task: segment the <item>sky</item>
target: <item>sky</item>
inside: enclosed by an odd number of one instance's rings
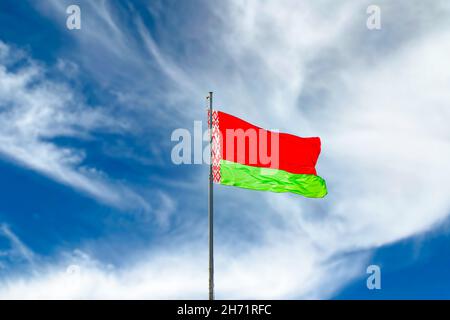
[[[226,299],[450,299],[450,254],[450,199],[447,183],[450,179],[450,68],[446,68],[450,51],[450,3],[446,1],[289,1],[228,0],[148,1],[1,0],[0,13],[0,299],[206,299],[208,286],[207,196],[208,172],[207,164],[173,164],[171,133],[180,128],[193,132],[195,121],[201,121],[206,130],[206,94],[213,90],[215,107],[263,127],[302,136],[319,136],[323,144],[316,171],[327,181],[329,195],[323,199],[308,199],[292,194],[276,194],[215,185],[215,220],[216,298]],[[66,7],[76,4],[81,9],[81,29],[68,30]],[[381,272],[381,290],[369,290],[366,285],[369,265],[379,265]],[[369,30],[366,24],[370,4],[380,7],[381,29]]]

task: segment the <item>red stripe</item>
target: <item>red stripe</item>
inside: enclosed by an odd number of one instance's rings
[[[308,138],[303,138],[289,134],[283,133],[272,132],[253,125],[243,120],[223,112],[219,112],[219,126],[222,137],[222,149],[221,151],[222,159],[251,166],[267,168],[275,167],[273,163],[267,163],[268,158],[264,159],[264,154],[269,156],[278,149],[278,164],[275,168],[297,174],[316,174],[315,166],[321,149],[321,143],[320,138],[316,137]],[[234,130],[241,129],[246,132],[257,132],[257,134],[249,134],[245,143],[245,158],[238,154],[237,150],[238,146],[237,139],[230,134],[230,130]],[[278,136],[279,148],[272,148],[272,135]],[[250,154],[250,145],[256,146],[257,153],[251,157]],[[231,151],[232,146],[230,141],[234,141],[234,149]],[[256,149],[252,148],[253,152]]]

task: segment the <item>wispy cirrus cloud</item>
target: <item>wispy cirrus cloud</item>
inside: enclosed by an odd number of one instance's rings
[[[26,262],[30,266],[34,267],[36,262],[36,256],[34,252],[15,234],[7,224],[1,223],[0,226],[0,238],[4,238],[8,240],[9,244],[9,249],[0,251],[0,270],[7,267],[3,264],[4,260],[21,260]]]
[[[83,149],[58,145],[53,139],[60,137],[71,137],[81,139],[90,139],[95,132],[118,132],[126,130],[126,125],[106,115],[105,108],[87,105],[79,95],[67,84],[48,79],[47,70],[18,49],[13,48],[0,41],[0,152],[3,157],[19,164],[37,171],[59,182],[75,188],[90,195],[99,200],[123,208],[134,207],[147,210],[149,206],[143,198],[126,186],[111,181],[98,169],[84,164],[85,154]]]

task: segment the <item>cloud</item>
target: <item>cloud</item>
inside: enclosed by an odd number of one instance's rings
[[[114,15],[118,12],[104,3],[85,7],[102,19],[88,21],[83,27],[86,33],[78,43],[83,52],[112,52],[108,56],[112,70],[104,74],[92,64],[92,76],[99,81],[122,72],[121,82],[126,86],[127,72],[141,66],[144,83],[152,83],[148,91],[138,84],[132,94],[124,93],[126,101],[153,101],[144,105],[150,110],[158,109],[152,121],[167,126],[177,122],[186,124],[205,110],[185,107],[197,105],[202,98],[193,94],[214,89],[218,107],[262,126],[305,136],[321,136],[324,146],[317,170],[327,181],[330,193],[325,200],[317,201],[292,195],[270,194],[216,187],[217,296],[221,298],[328,298],[353,278],[365,275],[365,264],[372,251],[381,246],[426,232],[448,217],[450,206],[446,184],[450,177],[449,90],[450,73],[445,67],[450,44],[449,5],[443,0],[424,5],[418,0],[399,5],[382,0],[382,31],[368,31],[365,22],[368,2],[339,3],[330,1],[286,1],[281,2],[231,1],[225,3],[205,6],[212,17],[205,28],[195,29],[195,37],[182,38],[196,22],[182,20],[170,15],[166,33],[181,36],[157,39],[143,22],[145,14],[134,11],[132,28],[120,27]],[[196,212],[184,210],[183,205],[201,200],[198,194],[174,185],[173,192],[179,192],[176,203],[162,200],[161,222],[177,214],[177,226],[170,225],[173,239],[158,239],[158,248],[143,252],[123,267],[110,269],[98,263],[88,263],[82,268],[84,275],[75,289],[65,290],[65,260],[60,261],[60,268],[49,269],[37,276],[21,277],[0,286],[0,297],[125,298],[205,298],[207,280],[205,223]],[[207,176],[200,173],[190,189],[202,185]],[[77,162],[76,154],[69,153],[68,162]],[[145,108],[135,107],[139,114],[145,114]],[[123,47],[124,39],[129,39],[130,45]],[[168,118],[178,118],[173,122],[163,122]],[[153,15],[156,24],[164,22]],[[136,44],[144,39],[145,48]]]
[[[0,257],[3,256],[11,257],[17,256],[24,260],[33,266],[35,262],[35,256],[34,252],[23,243],[16,234],[12,231],[8,225],[4,224],[0,224],[0,236],[4,237],[9,240],[11,246],[11,250],[1,252]]]
[[[192,299],[206,299],[207,274],[205,249],[188,245],[171,251],[159,250],[141,257],[136,263],[117,270],[114,266],[102,264],[89,256],[74,253],[72,258],[51,267],[36,269],[36,276],[28,278],[19,277],[0,282],[0,298],[5,299],[184,299],[188,297]],[[317,256],[312,248],[292,243],[290,246],[283,245],[250,252],[244,258],[230,252],[226,254],[218,253],[216,267],[217,276],[216,286],[218,299],[226,299],[252,297],[263,299],[277,298],[281,296],[293,298],[318,298],[323,297],[324,292],[332,293],[339,284],[335,279],[348,279],[358,272],[357,268],[348,268],[346,259],[339,259],[329,263],[324,263],[320,270],[314,270]],[[351,262],[360,263],[359,258]],[[301,287],[302,295],[298,296]],[[291,262],[297,260],[296,265]],[[255,271],[259,277],[254,276]],[[278,274],[273,271],[282,272]]]
[[[72,137],[78,139],[89,139],[94,132],[119,132],[124,129],[123,124],[107,116],[102,107],[94,107],[86,105],[78,95],[65,84],[47,79],[48,70],[31,59],[25,53],[11,47],[0,41],[0,111],[0,153],[7,159],[41,173],[59,182],[75,188],[103,202],[111,204],[120,208],[128,208],[130,203],[137,204],[136,208],[147,210],[149,206],[142,197],[126,187],[107,179],[99,170],[86,166],[83,162],[85,158],[85,150],[60,146],[53,139],[60,137]],[[16,56],[25,58],[16,59]]]

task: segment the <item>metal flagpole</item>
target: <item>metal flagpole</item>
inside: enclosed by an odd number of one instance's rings
[[[213,92],[209,92],[209,97],[208,95],[209,103],[209,127],[210,149],[210,159],[209,182],[209,198],[208,209],[209,231],[209,300],[214,300],[214,261],[213,252],[214,254],[213,245],[213,160],[212,140],[213,138],[212,128],[213,112]]]

